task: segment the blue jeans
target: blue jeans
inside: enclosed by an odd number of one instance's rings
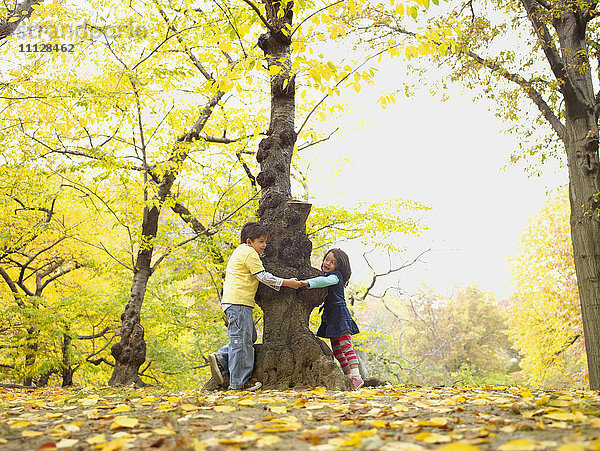
[[[228,336],[229,340],[228,344],[219,349],[217,353],[217,358],[230,377],[230,382],[229,389],[242,389],[244,385],[251,377],[254,365],[254,344],[257,338],[257,335],[253,319],[253,308],[248,306],[233,304],[226,309],[225,313],[228,323]]]

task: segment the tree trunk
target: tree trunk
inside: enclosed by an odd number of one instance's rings
[[[269,67],[276,65],[280,73],[271,76],[271,117],[267,137],[260,142],[256,158],[262,168],[257,180],[263,190],[259,206],[259,218],[270,230],[269,243],[265,252],[264,262],[266,270],[280,277],[310,278],[320,273],[309,265],[312,245],[306,233],[306,220],[310,211],[310,204],[292,200],[291,193],[290,167],[296,136],[294,127],[295,111],[295,81],[291,72],[291,41],[284,33],[271,31],[260,36],[258,44],[265,54]],[[351,383],[335,362],[331,350],[309,330],[309,317],[312,310],[325,300],[325,290],[297,290],[282,288],[279,292],[261,285],[257,293],[257,301],[264,313],[263,345],[256,345],[255,377],[267,388],[281,389],[321,385],[331,389],[351,389]],[[281,30],[292,23],[292,2],[288,3],[284,14],[278,16],[279,2],[265,1],[267,17],[274,30]]]
[[[566,127],[568,136],[566,146],[570,179],[569,190],[571,209],[570,221],[574,260],[581,306],[587,358],[588,362],[590,388],[594,390],[600,389],[600,223],[600,194],[598,150],[598,129],[583,118],[573,118],[567,113]]]
[[[71,365],[70,350],[72,339],[71,335],[69,333],[69,328],[67,325],[65,332],[63,334],[62,357],[62,387],[67,387],[73,385],[73,375],[75,370]]]
[[[568,81],[562,89],[565,100],[565,135],[563,139],[567,156],[569,179],[569,192],[571,208],[570,222],[575,266],[581,307],[589,374],[590,389],[600,390],[600,163],[598,155],[598,140],[597,109],[589,63],[586,39],[586,22],[581,19],[581,12],[572,13],[567,12],[554,21],[561,47],[565,66],[568,70]]]
[[[144,363],[146,355],[146,344],[144,338],[144,327],[140,324],[141,310],[148,281],[151,275],[151,260],[153,252],[153,245],[140,246],[137,257],[130,298],[121,317],[122,324],[121,329],[121,341],[111,346],[111,353],[115,359],[115,366],[108,384],[113,386],[134,384],[141,386],[147,385],[137,376],[140,366]],[[160,211],[157,206],[150,209],[146,207],[144,211],[142,230],[143,242],[151,243],[156,236]]]
[[[34,375],[33,374],[33,368],[35,364],[37,355],[38,347],[38,333],[37,329],[33,327],[29,327],[27,330],[27,341],[25,353],[26,353],[25,360],[25,370],[27,374],[24,379],[23,385],[27,386],[31,386],[33,382]]]

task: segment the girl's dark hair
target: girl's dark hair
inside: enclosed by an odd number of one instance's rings
[[[247,239],[254,240],[263,236],[269,237],[269,231],[266,226],[258,222],[248,222],[243,225],[240,234],[240,239],[242,244],[246,243]]]
[[[344,286],[346,286],[351,276],[351,269],[348,256],[344,251],[338,248],[332,248],[325,253],[323,260],[324,261],[326,256],[330,253],[332,253],[338,263],[336,270],[340,272],[344,280]]]

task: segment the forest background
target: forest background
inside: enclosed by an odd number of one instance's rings
[[[139,374],[144,382],[179,388],[199,387],[209,378],[205,357],[227,339],[218,304],[224,269],[242,223],[255,219],[259,196],[256,144],[268,126],[269,78],[278,75],[271,67],[267,73],[256,45],[258,18],[247,4],[208,2],[181,5],[90,3],[86,5],[30,2],[19,16],[8,14],[4,25],[22,24],[2,40],[2,215],[0,367],[4,381],[31,384],[105,384],[113,368],[110,346],[118,341],[120,316],[130,292],[136,255],[151,247],[156,250],[142,310],[147,348],[146,361]],[[345,95],[377,82],[379,74],[394,68],[406,77],[399,92],[384,92],[373,101],[381,107],[393,105],[398,95],[411,92],[419,78],[406,73],[426,67],[420,59],[432,54],[430,47],[401,42],[380,49],[367,46],[348,18],[368,19],[369,7],[352,1],[325,6],[296,2],[301,24],[296,30],[299,130],[292,171],[295,197],[313,202],[307,230],[313,245],[313,263],[317,268],[324,250],[331,245],[350,246],[352,261],[362,266],[349,291],[350,304],[364,331],[355,339],[373,376],[396,383],[434,384],[517,383],[555,387],[587,386],[582,331],[570,242],[567,193],[557,190],[524,229],[511,261],[513,292],[500,300],[474,286],[460,285],[450,293],[425,285],[409,288],[383,277],[426,266],[429,243],[414,246],[414,237],[426,236],[428,206],[387,184],[389,197],[363,201],[341,189],[349,203],[323,200],[333,189],[312,190],[313,184],[336,185],[335,168],[345,177],[349,175],[341,160],[348,157],[349,128],[337,128],[346,111]],[[162,202],[164,214],[151,241],[141,232],[146,208],[156,205],[162,175],[172,171],[179,176]],[[418,26],[421,11],[431,9],[428,1],[406,5],[392,2],[384,7]],[[439,151],[439,140],[425,140],[419,152],[430,156]],[[355,184],[370,185],[381,176],[362,170]],[[533,153],[524,167],[537,173],[538,162],[549,157]],[[33,42],[53,44],[50,51],[32,51]]]

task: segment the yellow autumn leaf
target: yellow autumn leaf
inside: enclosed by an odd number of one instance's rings
[[[325,404],[317,402],[307,402],[304,406],[305,409],[310,410],[319,410],[324,408],[325,406]]]
[[[205,441],[200,440],[196,438],[192,438],[191,442],[193,450],[194,451],[205,451],[207,447],[207,445]]]
[[[553,422],[546,425],[548,428],[563,429],[568,429],[569,427],[568,423],[567,423],[563,421],[559,421],[557,422]]]
[[[233,412],[237,410],[234,406],[228,406],[224,405],[222,406],[217,406],[213,407],[213,409],[214,411],[223,413],[228,412]]]
[[[395,412],[406,412],[410,409],[406,406],[401,404],[397,404],[393,406],[392,406],[391,410]]]
[[[442,427],[447,425],[448,421],[447,418],[441,417],[433,417],[428,420],[421,420],[417,421],[414,423],[415,425],[424,426]]]
[[[284,414],[287,413],[287,408],[284,406],[270,406],[269,409],[272,413],[280,414]]]
[[[3,438],[0,438],[0,444],[6,444],[7,442],[7,440]]]
[[[517,439],[506,443],[502,445],[497,449],[500,451],[534,451],[536,448],[536,443],[528,439]]]
[[[572,413],[566,412],[555,412],[553,413],[545,414],[544,417],[560,421],[573,421],[577,419],[576,415]]]
[[[257,404],[257,402],[253,399],[249,398],[245,398],[238,401],[237,400],[237,404],[247,406],[253,406]]]
[[[359,420],[345,420],[340,423],[342,425],[348,425],[359,424],[362,422]]]
[[[268,71],[268,75],[271,76],[273,76],[278,74],[282,72],[282,68],[279,66],[275,64],[273,64],[269,67]]]
[[[46,418],[51,419],[53,419],[61,417],[63,414],[60,412],[56,412],[54,413],[48,413],[46,414]]]
[[[317,386],[315,389],[311,390],[309,390],[309,392],[317,395],[324,395],[327,393],[327,389],[325,387],[321,386]]]
[[[305,398],[299,398],[294,402],[293,407],[297,407],[301,408],[305,406],[305,404],[309,401]]]
[[[584,444],[576,443],[566,443],[568,444],[563,444],[557,447],[556,451],[586,451],[584,450],[589,449],[591,448],[587,448]]]
[[[10,428],[13,429],[19,429],[24,428],[30,425],[32,423],[25,421],[18,421],[10,425]]]
[[[79,441],[78,439],[73,439],[63,438],[57,443],[56,444],[56,448],[71,448],[75,446]]]
[[[97,395],[91,395],[81,400],[80,399],[79,403],[85,406],[89,406],[94,405],[99,401],[100,397]]]
[[[131,410],[129,406],[121,404],[122,405],[117,406],[108,412],[112,414],[126,412]]]
[[[152,432],[157,435],[164,435],[166,436],[171,435],[175,435],[175,431],[171,429],[163,427],[164,428],[161,428],[153,429]]]
[[[571,402],[563,399],[553,399],[555,400],[550,400],[548,403],[549,406],[556,407],[566,407],[570,406]]]
[[[370,429],[356,432],[353,432],[349,433],[350,436],[355,437],[362,437],[360,438],[376,436],[375,435],[377,434],[377,429],[373,428]]]
[[[105,434],[99,434],[94,436],[93,436],[85,440],[89,445],[95,445],[102,444],[106,442],[106,439]]]
[[[262,437],[258,439],[254,445],[255,446],[259,448],[261,448],[273,445],[281,441],[281,440],[282,439],[275,435],[269,435],[271,436]]]
[[[195,405],[187,403],[181,406],[182,409],[186,411],[186,412],[191,411],[199,410],[199,407]]]
[[[34,437],[38,437],[43,435],[43,433],[38,431],[25,430],[21,432],[22,436],[22,437],[29,438]]]
[[[138,423],[138,419],[136,418],[129,417],[125,416],[119,416],[114,419],[114,420],[110,427],[111,430],[126,428],[131,428],[135,427]]]
[[[382,420],[371,420],[370,423],[371,426],[377,428],[385,428],[388,424],[386,421]]]
[[[446,443],[450,442],[452,439],[444,435],[433,433],[421,432],[423,433],[416,434],[413,438],[416,440],[422,441],[429,444]]]
[[[440,446],[437,450],[438,451],[476,451],[480,449],[476,446],[470,444],[458,442],[454,442],[456,443],[452,443]]]
[[[118,439],[111,440],[111,441],[104,444],[96,445],[95,449],[98,449],[102,451],[120,451],[127,443],[126,439],[120,438],[116,438]]]

